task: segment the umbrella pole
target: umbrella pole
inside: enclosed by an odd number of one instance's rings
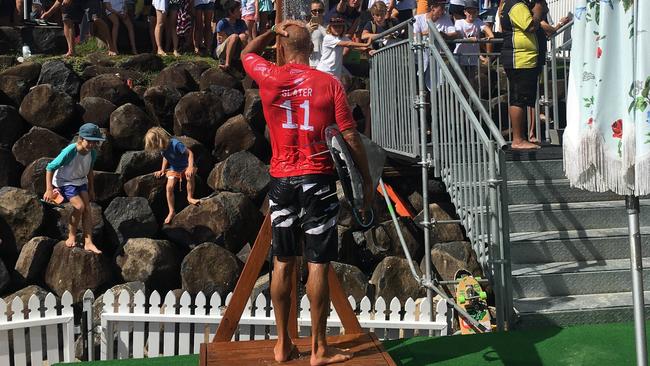
[[[639,197],[627,195],[626,198],[626,206],[628,214],[629,228],[630,248],[631,254],[630,259],[632,278],[632,287],[634,314],[637,365],[647,366],[648,364],[644,309],[644,296],[643,279],[642,275],[643,269],[640,232],[639,217]]]

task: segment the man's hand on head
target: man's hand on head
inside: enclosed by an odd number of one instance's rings
[[[274,32],[278,35],[285,37],[289,37],[289,32],[285,29],[290,26],[305,27],[305,23],[295,20],[288,20],[275,25]]]

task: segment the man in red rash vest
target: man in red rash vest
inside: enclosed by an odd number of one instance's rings
[[[326,345],[326,318],[330,301],[328,281],[329,262],[337,259],[337,223],[339,204],[337,197],[333,162],[325,142],[324,130],[329,125],[336,124],[350,148],[353,159],[366,182],[370,182],[366,153],[358,133],[341,83],[331,75],[309,68],[309,57],[312,51],[312,43],[308,29],[301,22],[287,21],[251,41],[240,54],[246,72],[259,86],[265,119],[268,124],[272,148],[270,175],[269,204],[272,223],[272,252],[274,259],[271,293],[278,332],[278,340],[273,352],[277,362],[287,361],[297,353],[288,332],[288,322],[291,293],[291,280],[295,273],[296,256],[300,255],[299,238],[304,236],[304,249],[302,254],[308,262],[307,294],[310,302],[312,326],[312,343],[311,366],[324,365],[348,360],[353,356],[345,351]],[[277,66],[258,55],[275,37],[280,34],[278,50],[287,62],[284,66]],[[369,183],[364,185],[365,207],[368,207],[374,190]]]

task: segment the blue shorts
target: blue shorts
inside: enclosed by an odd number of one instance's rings
[[[80,195],[81,192],[88,192],[87,184],[84,184],[80,186],[68,185],[66,185],[58,188],[61,194],[64,198],[66,202],[70,200],[72,197]]]

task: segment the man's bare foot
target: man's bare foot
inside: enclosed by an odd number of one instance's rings
[[[72,248],[76,246],[76,237],[71,235],[70,235],[65,242],[65,245],[70,248]]]
[[[285,344],[281,344],[279,339],[274,347],[274,357],[277,362],[285,362],[293,358],[297,357],[298,353],[298,349],[290,340]]]
[[[86,242],[84,246],[84,250],[92,252],[96,254],[100,254],[103,252],[97,248],[92,242]]]
[[[108,56],[117,56],[118,54],[117,52],[109,50],[108,52]]]
[[[170,211],[168,215],[164,221],[164,224],[170,224],[170,223],[175,215],[175,213],[174,211]]]
[[[68,52],[64,55],[62,56],[66,58],[72,57],[74,56],[74,52]]]
[[[158,50],[157,53],[160,56],[167,56],[167,53],[162,50]]]
[[[310,366],[318,366],[331,364],[336,363],[344,362],[350,360],[353,356],[351,353],[331,346],[326,346],[324,350],[320,350],[316,353],[312,353],[310,361]]]
[[[187,199],[189,204],[194,205],[199,205],[201,201],[197,199],[188,197]]]
[[[180,55],[180,53],[176,50],[172,52],[174,53],[172,54],[176,57],[179,57]]]
[[[539,142],[536,137],[532,136],[530,137],[529,137],[528,141],[535,144],[539,143]]]
[[[535,144],[528,141],[523,141],[519,143],[514,143],[514,141],[511,145],[511,149],[514,150],[535,150],[540,149],[540,146]]]

